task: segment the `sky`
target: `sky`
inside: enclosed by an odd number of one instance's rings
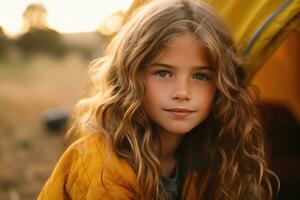
[[[124,10],[124,11],[128,9],[133,0],[0,0],[0,26],[2,26],[6,34],[10,36],[15,36],[21,31],[22,27],[23,20],[22,15],[29,4],[34,3],[42,3],[46,8],[48,12],[47,19],[48,25],[52,28],[58,31],[63,33],[78,32],[84,32],[93,31],[97,29],[104,18],[115,12],[119,10]]]

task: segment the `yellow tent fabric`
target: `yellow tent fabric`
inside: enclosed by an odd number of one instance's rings
[[[288,34],[297,29],[299,30],[300,22],[300,0],[230,0],[226,1],[214,0],[202,0],[204,1],[212,6],[220,15],[231,30],[237,44],[238,49],[243,57],[245,62],[243,66],[246,72],[246,81],[250,81],[255,74],[262,65],[270,56],[284,39],[286,38]],[[134,0],[128,11],[128,16],[137,8],[148,1],[146,0]]]

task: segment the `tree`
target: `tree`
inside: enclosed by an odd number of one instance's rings
[[[54,30],[49,28],[46,21],[47,11],[45,7],[41,4],[30,4],[27,8],[23,14],[23,29],[24,33],[16,41],[17,46],[19,46],[24,53],[24,55],[29,56],[35,53],[43,53],[50,54],[56,56],[60,56],[64,55],[66,49],[62,41],[61,36],[58,32]]]
[[[6,36],[1,26],[0,29],[0,58],[3,58],[5,55],[11,43],[10,39]]]
[[[41,4],[35,3],[37,4],[32,4],[28,6],[23,14],[23,31],[26,32],[32,29],[47,29],[48,27],[46,20],[47,15],[47,11],[45,7]]]
[[[29,56],[35,53],[42,53],[49,54],[55,56],[63,56],[65,52],[65,48],[63,44],[59,33],[53,30],[49,29],[43,29],[31,28],[28,32],[19,37],[17,41],[17,45],[21,48],[26,56]]]

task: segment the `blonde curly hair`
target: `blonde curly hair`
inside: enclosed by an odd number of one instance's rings
[[[155,140],[149,119],[141,107],[144,94],[147,88],[143,77],[145,68],[166,48],[166,44],[175,38],[186,33],[193,33],[208,51],[210,64],[214,69],[214,78],[217,89],[216,99],[211,113],[205,121],[185,136],[179,149],[184,156],[183,165],[187,166],[187,171],[194,171],[199,172],[197,177],[198,199],[273,199],[271,179],[277,176],[267,167],[263,132],[253,94],[251,88],[244,83],[240,59],[236,51],[235,46],[230,34],[222,21],[206,4],[183,0],[169,0],[167,1],[153,1],[137,10],[112,40],[103,56],[91,64],[89,72],[90,78],[87,93],[77,104],[74,115],[75,119],[68,134],[72,134],[77,131],[86,132],[91,129],[98,132],[106,138],[111,150],[115,151],[118,156],[128,161],[137,174],[136,199],[166,199],[165,195],[160,190],[160,163],[157,155],[153,148]]]

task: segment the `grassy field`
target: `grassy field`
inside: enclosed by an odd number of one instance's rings
[[[4,62],[0,63],[0,164],[0,199],[23,200],[30,200],[35,199],[64,149],[64,132],[54,134],[46,130],[42,122],[42,117],[46,110],[55,107],[60,107],[72,110],[79,97],[85,82],[87,65],[89,61],[83,60],[77,55],[70,55],[60,60],[40,55],[26,61]]]

